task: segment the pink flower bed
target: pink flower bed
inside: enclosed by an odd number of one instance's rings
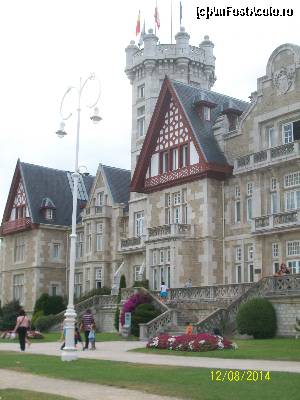
[[[163,334],[155,337],[149,340],[147,344],[147,348],[170,349],[168,350],[186,351],[201,352],[214,350],[221,349],[235,349],[237,348],[236,344],[226,339],[221,336],[204,333],[202,334],[197,334],[176,336],[172,336],[167,334]]]
[[[121,313],[120,321],[121,319],[121,325],[123,326],[125,322],[125,314],[126,312],[130,312],[132,313],[138,305],[145,303],[149,303],[151,301],[150,300],[149,296],[140,293],[136,293],[129,297],[127,301],[124,304]]]
[[[27,333],[28,338],[33,339],[42,339],[45,337],[40,333],[42,332],[30,330]],[[12,330],[10,331],[5,331],[1,333],[0,338],[3,339],[11,339],[15,335],[11,336],[13,332]],[[16,337],[18,336],[16,333]]]

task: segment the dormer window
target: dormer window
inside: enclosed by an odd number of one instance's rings
[[[210,121],[211,119],[211,111],[210,107],[206,106],[203,106],[203,117],[205,121]]]
[[[52,209],[48,208],[50,209],[45,209],[45,218],[49,220],[52,220],[53,218],[53,209]]]
[[[44,198],[42,201],[40,208],[41,211],[45,219],[49,220],[53,220],[54,218],[54,211],[56,208],[55,204],[53,202],[50,198]]]
[[[237,128],[238,116],[235,114],[229,114],[227,115],[229,126],[229,132],[232,131],[236,130]]]

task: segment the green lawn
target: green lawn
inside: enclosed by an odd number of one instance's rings
[[[259,400],[265,397],[274,400],[299,400],[300,386],[300,375],[291,373],[270,373],[270,380],[259,381],[255,382],[251,381],[233,382],[226,381],[222,382],[212,382],[210,369],[136,364],[97,360],[80,359],[75,362],[65,363],[61,361],[59,357],[27,354],[19,354],[12,352],[0,352],[0,368],[8,369],[59,378],[96,383],[143,391],[149,393],[172,396],[185,399],[206,400]]]
[[[127,338],[125,338],[121,336],[117,333],[97,333],[96,336],[96,340],[97,342],[110,341],[131,340],[138,340],[138,338],[131,336]],[[44,337],[44,339],[30,339],[33,343],[46,342],[52,342],[59,341],[61,334],[56,332],[51,332],[49,333],[43,333]],[[7,343],[11,341],[10,339],[0,339],[0,343]],[[85,334],[81,334],[83,340]],[[13,342],[17,342],[17,338],[16,340],[12,341]]]
[[[277,360],[300,361],[300,339],[293,339],[275,338],[277,339],[233,340],[238,346],[238,350],[220,350],[205,352],[189,352],[155,349],[142,348],[131,350],[132,351],[145,353],[181,356],[204,357],[220,358],[239,359],[256,359]]]
[[[71,398],[42,393],[40,392],[35,392],[24,390],[6,389],[4,390],[0,390],[0,400],[72,400]]]

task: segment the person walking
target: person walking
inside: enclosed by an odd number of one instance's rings
[[[95,344],[96,338],[96,326],[95,322],[93,322],[90,327],[89,338],[89,342],[91,346],[90,345],[90,350],[96,350]]]
[[[21,351],[25,351],[25,347],[27,331],[29,327],[30,322],[28,317],[27,317],[25,312],[24,309],[21,309],[17,318],[15,327],[13,331],[14,333],[18,333],[18,335],[20,346]]]
[[[166,284],[165,286],[165,282],[162,282],[161,284],[160,291],[160,295],[162,302],[164,302],[167,300],[168,292],[168,288]]]
[[[89,334],[91,329],[91,325],[94,323],[94,319],[90,309],[87,309],[83,315],[82,318],[81,324],[81,328],[84,332],[85,338],[85,345],[83,349],[83,350],[88,349],[89,345]]]

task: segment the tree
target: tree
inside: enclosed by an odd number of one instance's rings
[[[119,305],[121,301],[121,290],[122,288],[126,288],[126,280],[125,275],[122,274],[120,278],[119,291],[118,290],[117,301],[117,305],[118,305],[115,313],[114,326],[117,331],[119,331],[119,325],[120,309]]]
[[[0,329],[3,330],[9,330],[14,328],[16,323],[16,319],[18,315],[21,308],[19,301],[13,300],[15,301],[10,302],[3,306],[2,311],[2,315],[0,325]]]

